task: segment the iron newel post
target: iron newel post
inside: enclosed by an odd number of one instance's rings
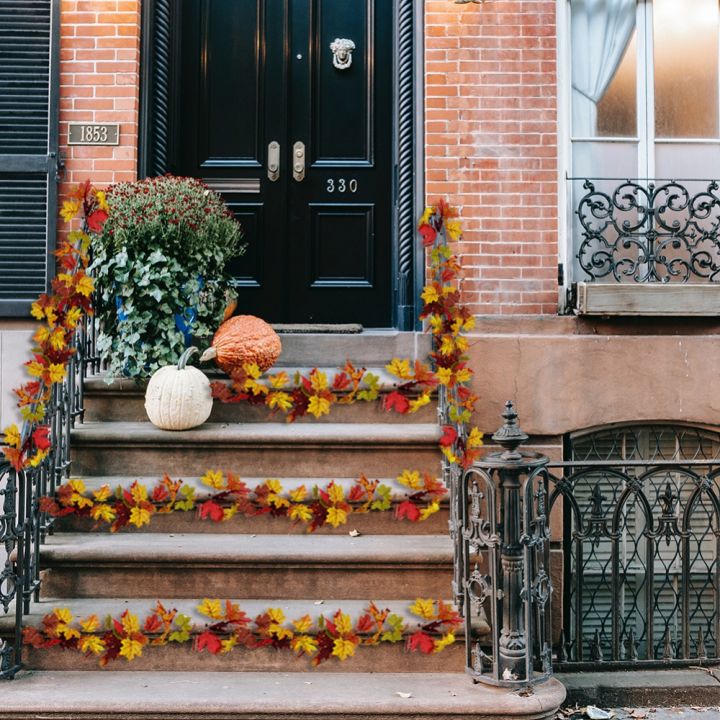
[[[458,499],[463,528],[460,541],[464,543],[464,604],[466,624],[467,669],[476,681],[497,685],[518,687],[544,680],[551,674],[550,627],[549,529],[546,513],[548,484],[547,457],[520,449],[529,438],[519,426],[513,404],[509,400],[502,415],[505,423],[491,438],[503,450],[488,454],[463,474]],[[478,616],[489,622],[489,637],[479,631]]]

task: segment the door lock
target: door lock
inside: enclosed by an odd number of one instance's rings
[[[297,141],[293,147],[293,176],[296,181],[301,182],[305,176],[305,146],[303,142]]]
[[[276,141],[271,141],[268,146],[268,163],[267,167],[268,177],[270,181],[274,182],[278,180],[280,176],[280,144]]]

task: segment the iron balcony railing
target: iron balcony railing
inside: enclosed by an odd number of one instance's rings
[[[720,282],[720,186],[716,180],[632,180],[616,178],[570,178],[575,218],[575,280],[647,283]]]
[[[12,679],[21,667],[22,627],[23,617],[30,612],[31,601],[38,601],[40,587],[39,556],[40,545],[52,530],[53,519],[39,510],[39,499],[44,496],[53,496],[57,487],[69,478],[70,458],[70,433],[74,424],[83,419],[84,405],[83,386],[86,375],[100,372],[100,361],[96,349],[96,324],[93,318],[85,315],[77,327],[74,337],[74,353],[69,360],[65,380],[53,385],[43,424],[49,426],[51,446],[48,455],[36,466],[17,472],[7,462],[0,461],[0,497],[2,504],[0,515],[0,541],[4,550],[0,580],[0,605],[6,614],[14,611],[15,619],[13,639],[0,640],[0,679]],[[35,429],[32,423],[25,423],[22,432],[24,438]]]

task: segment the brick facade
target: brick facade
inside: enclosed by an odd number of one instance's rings
[[[140,0],[61,0],[61,69],[60,144],[66,155],[66,170],[63,189],[89,178],[98,185],[135,179],[137,175],[137,157],[140,51]],[[121,128],[120,146],[115,147],[97,147],[67,146],[68,122],[118,122]]]
[[[426,187],[428,199],[445,197],[460,208],[465,232],[461,253],[466,276],[463,285],[463,300],[478,314],[553,314],[557,313],[558,213],[557,106],[555,0],[495,0],[482,5],[457,6],[445,0],[430,0],[426,5]]]

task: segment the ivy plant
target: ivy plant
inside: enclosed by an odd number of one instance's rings
[[[228,261],[244,252],[241,228],[219,196],[196,179],[165,176],[111,186],[107,191],[108,217],[100,233],[94,234],[92,271],[97,281],[96,313],[101,323],[97,349],[108,362],[108,377],[123,376],[139,378],[152,374],[157,368],[175,362],[187,344],[208,342],[223,319],[225,310],[235,297],[226,269]]]

